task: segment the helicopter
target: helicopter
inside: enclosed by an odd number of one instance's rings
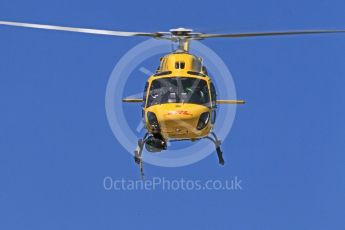
[[[139,164],[142,179],[144,175],[142,154],[144,146],[148,152],[154,153],[167,150],[167,143],[175,141],[195,141],[203,139],[208,139],[214,142],[219,164],[224,165],[223,153],[221,149],[221,142],[213,131],[216,121],[216,109],[219,104],[245,104],[245,100],[217,99],[216,89],[207,71],[207,67],[203,65],[202,58],[194,55],[189,52],[189,46],[191,41],[212,38],[239,38],[269,36],[298,35],[336,33],[344,33],[345,30],[312,30],[290,31],[266,32],[214,34],[195,32],[191,29],[183,28],[172,29],[167,32],[130,32],[70,27],[5,21],[0,21],[0,25],[72,32],[125,37],[140,36],[152,38],[169,40],[177,45],[177,48],[160,59],[160,63],[156,71],[153,75],[149,76],[146,82],[142,98],[123,98],[122,101],[126,103],[142,103],[142,117],[147,131],[143,138],[138,140],[137,146],[134,152],[134,157],[135,163]]]

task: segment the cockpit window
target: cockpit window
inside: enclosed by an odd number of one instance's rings
[[[160,104],[171,103],[186,103],[197,104],[201,105],[210,106],[210,97],[208,89],[207,82],[204,80],[196,78],[184,77],[170,77],[168,78],[163,78],[154,80],[151,84],[147,103],[147,107],[154,105]]]

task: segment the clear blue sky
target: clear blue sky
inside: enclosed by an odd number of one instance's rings
[[[227,162],[226,167],[218,167],[215,154],[194,165],[178,168],[146,167],[147,174],[169,178],[210,179],[241,177],[243,190],[236,192],[193,191],[116,192],[103,190],[102,181],[105,176],[132,178],[138,178],[138,170],[130,156],[115,139],[107,123],[104,106],[105,87],[113,67],[125,52],[145,38],[118,38],[5,27],[0,26],[0,229],[144,229],[160,227],[166,229],[287,229],[344,229],[345,185],[345,124],[344,119],[345,93],[345,35],[325,35],[204,41],[225,61],[232,73],[239,97],[249,101],[246,105],[238,108],[234,126],[223,146]],[[208,32],[235,32],[304,29],[345,28],[344,0],[303,0],[181,1],[52,0],[48,1],[0,0],[0,20],[8,20],[61,25],[126,30],[163,31],[180,25]],[[134,119],[138,114],[134,113],[128,116]]]

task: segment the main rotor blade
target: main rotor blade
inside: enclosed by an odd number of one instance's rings
[[[93,29],[81,28],[68,27],[49,25],[38,24],[26,23],[14,22],[4,21],[0,21],[0,25],[14,26],[19,27],[34,28],[38,29],[55,30],[61,31],[76,32],[80,33],[97,34],[103,35],[120,36],[142,36],[157,37],[161,36],[157,33],[136,32],[134,32],[114,31]]]
[[[271,32],[267,32],[247,33],[243,33],[223,34],[202,34],[197,37],[204,38],[241,38],[250,37],[269,36],[275,36],[290,35],[294,35],[313,34],[317,34],[336,33],[344,33],[345,31],[345,30],[308,30],[304,31],[291,31]]]

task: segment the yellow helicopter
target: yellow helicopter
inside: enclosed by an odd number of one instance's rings
[[[205,138],[212,140],[216,146],[216,151],[219,159],[219,163],[223,165],[224,161],[220,147],[220,141],[212,131],[216,120],[216,108],[218,104],[244,104],[244,100],[217,100],[217,93],[211,79],[207,74],[207,68],[203,66],[202,59],[189,53],[186,42],[178,49],[162,58],[156,73],[148,78],[142,98],[126,98],[121,101],[126,102],[139,102],[143,104],[143,116],[147,133],[144,138],[139,140],[137,148],[135,151],[135,161],[142,166],[142,152],[144,144],[148,152],[159,152],[167,149],[167,141],[172,141],[189,140],[193,141]]]
[[[208,75],[206,66],[204,66],[201,58],[189,53],[189,39],[181,40],[180,38],[178,48],[160,59],[160,64],[156,71],[156,73],[148,78],[144,89],[143,98],[125,98],[121,101],[130,103],[135,102],[142,103],[143,111],[143,118],[147,132],[143,139],[139,139],[137,148],[135,151],[135,162],[139,164],[143,176],[142,167],[142,152],[144,145],[147,151],[152,152],[159,152],[167,149],[167,142],[187,140],[194,141],[206,138],[214,142],[220,165],[225,163],[222,154],[220,146],[221,142],[213,131],[216,119],[216,109],[218,104],[244,104],[245,100],[217,100],[217,95],[215,87],[211,79]],[[169,31],[176,36],[186,36],[192,31],[184,28],[177,28]]]
[[[224,162],[221,149],[221,142],[212,131],[216,121],[216,108],[218,104],[245,104],[244,100],[218,100],[216,91],[211,79],[208,75],[206,66],[204,66],[201,58],[189,53],[189,47],[190,41],[197,40],[202,40],[208,38],[239,38],[265,36],[311,34],[334,33],[345,32],[345,30],[316,30],[294,31],[270,32],[244,33],[216,34],[210,34],[194,32],[190,29],[182,28],[172,29],[168,32],[156,32],[152,33],[142,32],[129,32],[68,27],[38,24],[4,21],[0,21],[0,25],[64,31],[115,36],[143,36],[158,39],[166,39],[178,44],[178,48],[165,56],[161,58],[159,67],[154,75],[150,76],[147,80],[142,98],[124,98],[122,102],[138,102],[143,104],[143,116],[147,132],[143,138],[138,140],[138,145],[135,151],[135,162],[140,165],[141,174],[143,177],[143,166],[142,153],[144,145],[149,152],[159,152],[167,149],[167,141],[174,141],[187,140],[194,141],[206,138],[214,142],[219,162],[222,166]]]

